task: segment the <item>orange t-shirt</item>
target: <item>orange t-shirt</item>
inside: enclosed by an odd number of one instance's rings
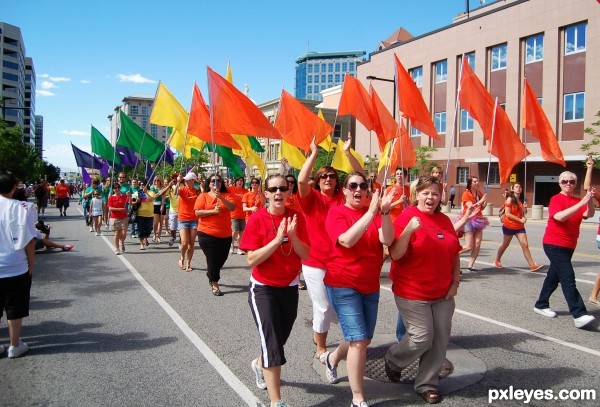
[[[242,200],[244,195],[249,191],[245,188],[241,187],[232,186],[227,188],[228,192],[231,194],[234,199],[236,205],[236,209],[230,213],[231,219],[245,219],[245,214],[243,210]]]
[[[505,204],[505,213],[509,213],[514,216],[520,219],[524,217],[523,205],[519,200],[516,205],[512,204],[508,201]],[[503,225],[507,228],[513,230],[519,230],[524,228],[524,224],[520,222],[509,219],[507,215],[504,218]]]
[[[64,184],[58,184],[60,185],[56,186],[56,197],[60,199],[64,199],[69,197],[69,193],[70,189],[68,185]]]
[[[194,207],[198,193],[196,189],[185,186],[181,186],[178,193],[179,199],[178,216],[178,220],[183,221],[192,221],[198,219],[194,211]]]
[[[462,207],[462,214],[463,216],[466,212],[467,208],[466,202],[470,202],[475,205],[482,196],[480,192],[476,190],[476,195],[475,195],[468,189],[463,192],[461,199]],[[477,216],[482,216],[482,210],[484,209],[480,209],[477,214]]]
[[[230,213],[219,200],[218,198],[212,196],[208,193],[202,193],[197,198],[194,206],[194,210],[213,210],[219,202],[220,212],[216,214],[199,218],[198,226],[197,230],[214,237],[223,238],[232,236],[231,218]],[[235,204],[233,196],[228,193],[221,193],[221,196],[226,200],[234,204]]]
[[[398,201],[403,193],[406,197],[408,200],[410,196],[410,184],[405,184],[403,190],[401,185],[395,184],[388,186],[386,190],[387,194],[393,194],[393,198],[392,202]],[[393,223],[397,217],[403,212],[404,208],[404,203],[401,203],[396,206],[390,210],[390,215]]]
[[[303,211],[300,205],[299,200],[299,194],[297,193],[294,194],[290,193],[286,202],[286,207],[290,208],[297,211],[301,213],[303,213]]]
[[[263,207],[260,197],[261,192],[260,191],[256,193],[250,191],[243,195],[242,202],[245,203],[248,208],[256,206],[258,210],[259,209]],[[246,220],[254,213],[247,210],[246,215]]]

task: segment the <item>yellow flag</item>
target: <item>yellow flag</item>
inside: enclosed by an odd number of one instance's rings
[[[378,172],[387,165],[390,165],[388,164],[389,162],[390,150],[393,144],[393,140],[387,142],[381,155],[381,159],[379,163],[378,170]]]
[[[318,145],[321,147],[327,151],[327,152],[331,152],[336,146],[332,141],[331,137],[331,133]],[[325,120],[321,109],[319,109],[318,112],[318,117],[322,119],[323,120]]]
[[[203,149],[205,142],[196,137],[189,135],[187,137],[187,143],[182,133],[177,130],[175,130],[171,135],[167,142],[168,146],[169,145],[179,152],[186,158],[192,157],[191,150],[192,148],[200,151]],[[184,144],[185,146],[185,152],[184,149]]]
[[[301,169],[306,159],[305,157],[299,149],[283,140],[281,140],[279,152],[279,160],[283,160],[281,159],[286,158],[290,166],[299,170]]]
[[[353,173],[354,169],[347,158],[343,150],[344,142],[339,138],[336,150],[333,157],[331,166],[336,169],[342,171],[346,173]],[[364,167],[364,161],[362,157],[357,152],[350,148],[351,153],[357,160],[360,164],[363,169]]]

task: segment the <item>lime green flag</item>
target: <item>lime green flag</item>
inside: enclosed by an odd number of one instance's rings
[[[91,132],[91,144],[92,152],[105,159],[116,164],[121,164],[120,155],[115,153],[115,151],[113,147],[107,139],[92,125]]]
[[[142,155],[142,156],[151,161],[156,162],[164,152],[165,146],[162,142],[156,139],[146,132],[122,111],[120,111],[120,133],[117,141],[117,145],[127,147]]]

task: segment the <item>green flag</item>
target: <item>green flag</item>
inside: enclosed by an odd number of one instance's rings
[[[251,136],[248,137],[251,147],[255,152],[265,152],[264,148],[262,146],[255,137]]]
[[[91,134],[91,144],[92,152],[105,159],[116,164],[121,164],[120,155],[115,153],[114,149],[108,140],[92,125]]]
[[[120,122],[121,124],[119,137],[116,145],[127,147],[142,155],[142,156],[151,161],[156,162],[163,153],[165,148],[164,143],[156,139],[146,132],[122,111],[120,111]]]
[[[239,164],[240,157],[232,152],[231,148],[219,145],[215,145],[215,151],[222,159],[223,165],[229,168],[231,177],[244,176],[244,172]],[[212,152],[213,145],[206,142],[205,147],[206,151]]]

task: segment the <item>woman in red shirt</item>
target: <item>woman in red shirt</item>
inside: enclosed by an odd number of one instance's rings
[[[527,235],[524,226],[527,220],[525,216],[526,210],[525,204],[521,201],[520,197],[523,190],[521,183],[517,182],[512,185],[511,190],[507,195],[505,203],[505,212],[502,229],[504,237],[502,243],[498,249],[496,258],[494,263],[496,268],[503,268],[501,261],[502,256],[512,240],[513,236],[516,236],[522,249],[525,258],[529,265],[530,271],[536,271],[544,266],[534,263],[529,249]]]
[[[390,277],[397,307],[401,313],[407,332],[399,343],[392,345],[385,356],[385,365],[386,373],[392,382],[399,381],[401,371],[416,360],[420,360],[419,368],[414,384],[415,391],[426,401],[433,404],[442,400],[438,392],[439,376],[451,331],[452,318],[455,306],[454,297],[458,291],[460,271],[460,261],[459,257],[460,245],[452,223],[448,217],[440,212],[442,189],[439,181],[436,177],[426,176],[420,178],[416,185],[416,206],[408,207],[395,221],[396,239],[390,248],[390,255],[393,259],[390,271]]]
[[[337,364],[343,359],[347,359],[348,378],[352,392],[352,406],[359,406],[365,401],[364,392],[364,378],[367,347],[373,337],[377,318],[380,289],[380,276],[383,263],[383,245],[390,245],[395,237],[390,214],[390,209],[393,198],[392,194],[384,196],[379,204],[379,190],[375,191],[369,205],[367,195],[369,186],[364,174],[355,172],[346,177],[343,188],[345,203],[329,209],[325,225],[333,252],[327,263],[324,281],[329,299],[339,319],[344,339],[334,352],[325,352],[326,376],[331,384],[337,383]]]
[[[234,182],[234,185],[227,187],[228,192],[232,195],[235,201],[236,209],[230,213],[232,228],[232,242],[230,250],[231,255],[235,253],[235,243],[238,242],[238,249],[237,254],[242,255],[246,254],[239,248],[239,242],[241,241],[246,224],[246,217],[243,208],[243,197],[248,191],[248,189],[244,187],[244,177],[237,177]]]
[[[113,191],[113,195],[109,196],[107,203],[110,219],[112,220],[113,228],[115,232],[114,238],[115,254],[118,255],[125,251],[125,244],[124,244],[127,233],[128,223],[128,216],[127,205],[130,201],[130,194],[128,191],[126,195],[121,193],[121,185],[115,182],[112,187]]]
[[[479,253],[482,241],[483,231],[489,224],[488,219],[482,216],[482,210],[480,209],[477,215],[467,222],[464,227],[465,247],[461,250],[461,254],[471,251],[471,255],[467,267],[469,271],[477,271],[474,267],[474,265]],[[479,181],[477,177],[472,177],[467,180],[466,189],[461,198],[462,208],[461,217],[466,216],[467,208],[475,204],[479,204],[480,208],[484,208],[486,203],[487,194],[483,194],[478,190],[479,186]]]
[[[303,215],[285,205],[290,190],[284,177],[278,175],[267,178],[265,192],[270,203],[268,208],[262,208],[250,217],[240,245],[241,249],[247,252],[248,263],[252,269],[248,298],[249,304],[260,335],[260,356],[252,361],[251,366],[255,376],[257,387],[261,389],[267,388],[272,405],[286,405],[281,401],[280,386],[281,366],[286,363],[284,346],[290,334],[297,315],[298,303],[298,276],[302,260],[309,256],[309,239]]]
[[[194,206],[195,214],[199,219],[197,233],[200,247],[205,255],[207,263],[207,276],[214,296],[222,296],[219,286],[220,271],[228,257],[230,246],[232,242],[232,232],[230,212],[236,210],[233,196],[227,192],[227,188],[218,174],[208,177],[205,187],[206,192],[199,195]]]
[[[251,190],[245,194],[242,199],[243,210],[246,215],[246,221],[248,221],[249,217],[260,209],[265,205],[265,198],[264,194],[260,190],[260,181],[256,178],[252,178],[250,183],[251,187]]]
[[[539,314],[551,318],[556,317],[556,313],[549,308],[549,299],[560,283],[576,328],[581,328],[592,322],[595,318],[587,313],[586,307],[576,286],[574,270],[571,260],[576,247],[581,222],[585,218],[592,217],[595,212],[595,207],[593,202],[594,188],[590,188],[581,199],[573,195],[578,178],[573,172],[565,171],[559,175],[559,184],[562,191],[551,198],[548,208],[548,223],[542,240],[544,251],[551,262],[537,302],[534,307],[534,311]]]

